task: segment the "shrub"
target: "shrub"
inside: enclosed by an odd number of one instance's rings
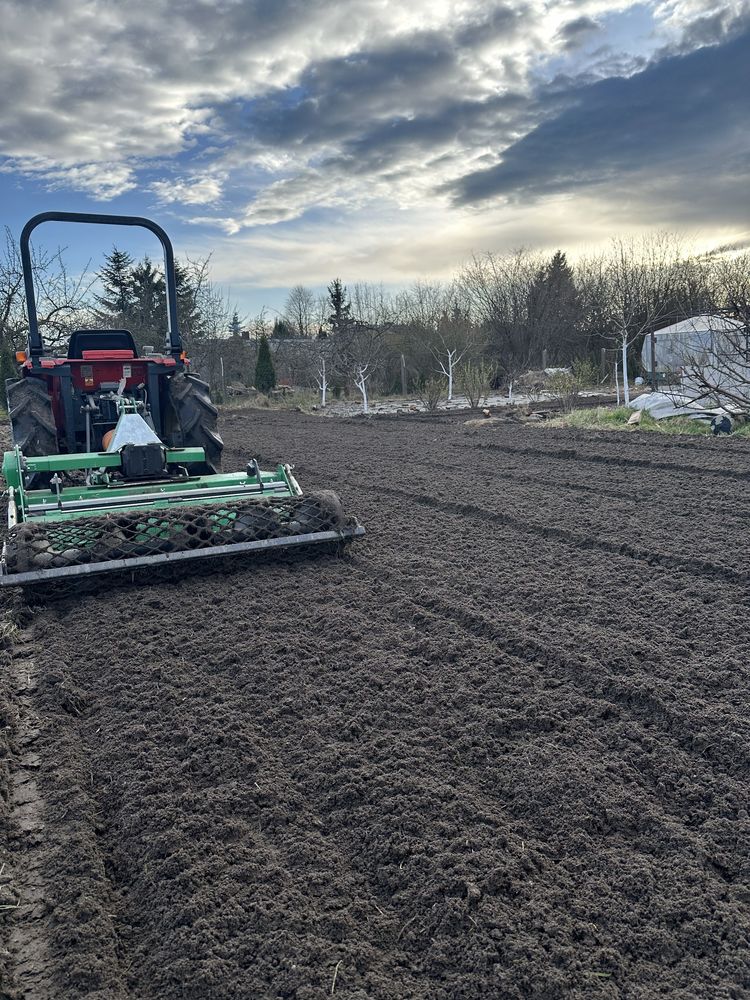
[[[480,361],[476,363],[469,362],[458,371],[458,382],[464,395],[468,398],[471,408],[477,410],[488,394],[495,374],[495,366]]]
[[[436,376],[432,376],[423,380],[417,390],[418,397],[424,405],[428,412],[434,412],[438,410],[442,401],[447,397],[447,386],[443,378]]]

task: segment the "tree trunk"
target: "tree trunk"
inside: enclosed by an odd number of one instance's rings
[[[622,362],[623,384],[624,405],[628,406],[630,402],[627,367],[627,336],[624,332],[622,339]]]

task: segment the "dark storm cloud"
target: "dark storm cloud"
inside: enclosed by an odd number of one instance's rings
[[[419,156],[426,158],[456,144],[472,147],[503,135],[510,137],[519,126],[529,105],[528,97],[519,93],[510,93],[480,101],[448,101],[434,114],[382,122],[341,143],[341,154],[325,161],[324,165],[337,166],[349,173],[362,173],[391,169],[407,158]]]
[[[523,14],[502,5],[481,19],[457,27],[454,32],[439,31],[417,32],[376,47],[366,47],[354,54],[312,63],[300,76],[293,91],[276,91],[247,105],[236,103],[218,110],[216,118],[225,131],[236,136],[246,135],[257,143],[278,148],[354,143],[361,149],[368,145],[368,136],[386,141],[407,132],[427,138],[430,133],[436,137],[459,125],[455,115],[462,110],[474,121],[480,108],[491,115],[497,104],[492,99],[457,97],[470,89],[465,63],[472,58],[473,46],[487,45],[499,37],[510,40],[523,22]],[[498,76],[507,88],[520,75],[512,57],[499,58]]]
[[[627,79],[609,79],[571,91],[567,96],[570,107],[538,126],[504,151],[502,161],[490,168],[470,173],[451,185],[456,204],[474,203],[500,196],[523,201],[545,194],[565,192],[621,180],[627,193],[628,177],[650,177],[657,187],[665,181],[684,179],[683,199],[695,201],[725,173],[749,179],[748,152],[750,148],[750,63],[747,58],[750,31],[727,43],[664,60]],[[736,207],[739,216],[748,216],[748,196]],[[555,102],[566,96],[557,92]]]

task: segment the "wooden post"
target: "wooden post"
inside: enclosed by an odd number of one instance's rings
[[[651,373],[652,375],[651,381],[652,385],[652,391],[656,391],[657,387],[656,366],[655,332],[652,330],[650,334]]]
[[[542,352],[542,369],[545,370],[548,366],[548,352],[546,348]]]
[[[607,375],[606,356],[606,348],[601,348],[600,357],[600,378],[602,382],[603,382]]]
[[[407,386],[406,371],[405,358],[403,352],[401,355],[401,387],[402,395],[405,396],[407,395]]]

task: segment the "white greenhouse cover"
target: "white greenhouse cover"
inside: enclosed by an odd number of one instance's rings
[[[654,337],[656,372],[672,372],[679,373],[682,368],[695,363],[708,364],[713,353],[721,349],[722,333],[734,331],[742,328],[742,323],[723,316],[706,314],[692,317],[656,331]],[[646,335],[642,350],[642,363],[645,371],[651,371],[651,337]]]

